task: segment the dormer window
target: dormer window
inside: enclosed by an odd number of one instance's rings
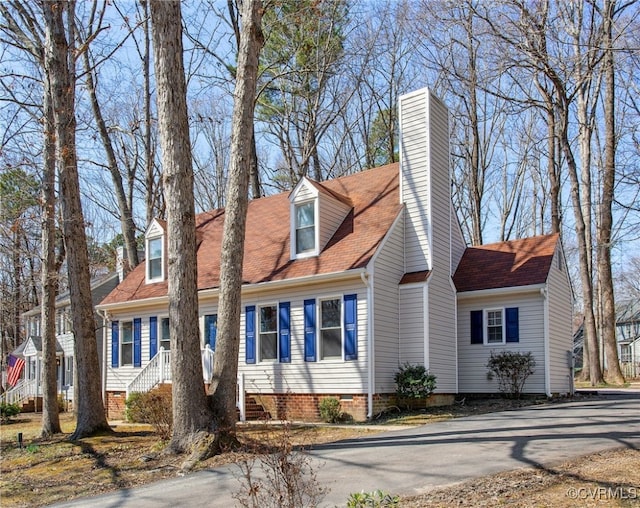
[[[315,219],[315,203],[312,201],[301,204],[295,206],[295,227],[296,255],[315,252],[316,248]]]
[[[289,196],[290,202],[290,255],[292,260],[319,256],[326,245],[352,209],[353,205],[349,198],[345,197],[325,186],[303,176]]]
[[[165,265],[164,254],[165,248],[164,244],[165,234],[165,228],[162,221],[155,219],[150,225],[146,233],[146,261],[146,273],[145,275],[146,283],[153,283],[163,281],[165,277]]]
[[[149,254],[148,261],[148,280],[158,280],[162,279],[162,238],[154,238],[148,240],[148,250]]]

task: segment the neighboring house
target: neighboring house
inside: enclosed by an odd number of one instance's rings
[[[636,378],[640,376],[640,302],[631,300],[622,302],[616,306],[616,333],[618,348],[619,359],[623,373],[626,378]]]
[[[243,415],[245,396],[256,399],[274,418],[317,419],[319,400],[330,395],[341,399],[341,409],[361,421],[395,403],[394,375],[403,363],[424,364],[437,378],[436,398],[451,400],[457,392],[497,392],[497,383],[486,381],[486,358],[491,350],[517,349],[534,351],[538,364],[531,382],[524,387],[527,393],[567,393],[572,389],[567,359],[571,346],[571,296],[559,237],[554,235],[484,247],[480,275],[472,273],[478,249],[466,249],[450,196],[448,113],[445,105],[425,89],[400,97],[400,162],[320,183],[303,177],[291,192],[250,201],[248,210],[242,293],[242,320],[239,364],[240,410]],[[98,307],[111,321],[111,333],[107,340],[107,405],[111,418],[123,411],[126,393],[147,390],[170,379],[167,281],[166,223],[155,219],[146,231],[147,258]],[[219,267],[224,209],[197,215],[197,251],[200,325],[205,379],[211,368],[210,350],[215,350],[219,284]]]
[[[36,399],[42,395],[41,382],[42,361],[41,310],[39,306],[22,314],[23,324],[27,339],[11,354],[24,358],[25,364],[22,376],[22,381],[14,389],[7,392],[5,398]],[[74,394],[74,339],[71,315],[70,293],[66,292],[56,297],[56,333],[58,393],[69,402],[73,402]],[[92,301],[94,307],[119,284],[119,275],[114,273],[91,281]],[[103,329],[104,324],[102,318],[96,313],[96,336],[100,365],[103,365]]]

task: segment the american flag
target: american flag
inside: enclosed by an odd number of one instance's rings
[[[7,372],[7,381],[10,386],[15,386],[19,380],[23,369],[25,364],[24,359],[17,357],[13,355],[9,355],[8,365]]]

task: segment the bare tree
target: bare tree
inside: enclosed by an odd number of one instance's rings
[[[604,100],[605,156],[603,167],[601,171],[602,185],[599,221],[597,232],[597,265],[602,303],[601,331],[603,335],[604,348],[607,362],[607,381],[616,384],[624,384],[624,377],[620,367],[616,337],[616,314],[613,277],[611,267],[612,229],[613,225],[612,204],[614,199],[615,177],[616,130],[615,125],[615,94],[616,90],[615,79],[613,31],[616,0],[604,0],[602,11],[603,23],[603,36],[604,56],[603,60]]]
[[[197,271],[193,174],[186,99],[186,84],[183,61],[181,10],[179,1],[151,0],[150,7],[157,92],[158,119],[162,154],[164,191],[167,207],[167,250],[169,313],[171,348],[173,427],[169,449],[177,454],[191,451],[198,433],[212,430],[213,421],[207,405],[203,380],[198,323]]]
[[[88,253],[83,212],[80,197],[75,135],[75,70],[74,25],[75,3],[71,1],[42,1],[41,5],[45,23],[44,65],[46,88],[51,95],[51,106],[54,112],[54,129],[56,141],[56,154],[60,176],[60,192],[69,278],[69,286],[75,342],[76,376],[78,386],[76,403],[77,416],[76,429],[70,438],[77,439],[102,431],[110,431],[102,402],[100,374],[91,293]],[[63,15],[66,11],[66,27]]]
[[[252,132],[259,53],[263,40],[261,28],[262,0],[244,0],[241,9],[241,27],[232,128],[232,146],[221,254],[220,281],[220,295],[218,313],[218,335],[210,390],[221,442],[235,442],[237,373],[240,338],[241,292],[249,179],[251,164],[251,136],[246,134]]]
[[[44,148],[43,186],[42,197],[42,271],[41,328],[43,359],[43,372],[42,379],[43,391],[42,428],[41,435],[45,437],[62,432],[59,416],[59,408],[57,394],[57,345],[55,320],[56,316],[56,309],[55,305],[58,288],[58,276],[63,258],[56,257],[56,197],[55,193],[56,167],[55,120],[50,91],[45,88],[43,104]]]

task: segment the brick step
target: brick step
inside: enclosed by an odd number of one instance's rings
[[[272,418],[270,413],[264,409],[264,407],[258,403],[254,397],[247,397],[245,400],[245,414],[246,420],[254,421],[259,420],[269,420]]]

